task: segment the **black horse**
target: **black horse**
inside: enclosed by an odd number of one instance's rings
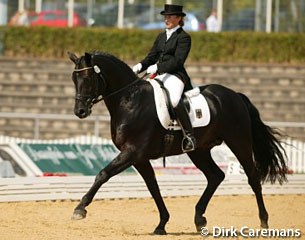
[[[153,233],[158,234],[166,234],[165,226],[169,219],[169,214],[161,195],[150,160],[159,158],[165,155],[176,155],[182,153],[181,146],[183,135],[181,131],[175,131],[172,145],[169,152],[165,153],[164,138],[167,132],[161,125],[157,116],[153,94],[153,87],[146,81],[141,79],[133,73],[129,66],[112,55],[99,52],[92,52],[78,58],[74,53],[68,53],[70,59],[76,64],[72,76],[76,92],[74,113],[80,118],[85,118],[90,115],[92,106],[103,99],[111,116],[111,133],[112,141],[120,151],[117,157],[107,166],[98,173],[92,186],[75,209],[71,219],[81,219],[87,217],[85,207],[89,205],[99,188],[113,176],[123,171],[133,165],[143,178],[156,204],[160,214],[160,221]],[[235,155],[243,167],[248,178],[248,182],[255,194],[258,206],[261,227],[268,228],[268,215],[263,200],[261,182],[268,181],[273,183],[277,180],[281,183],[286,181],[287,170],[285,153],[276,136],[278,132],[263,123],[258,111],[246,96],[220,85],[214,84],[200,87],[200,92],[206,97],[211,113],[211,122],[205,127],[196,128],[194,132],[197,142],[197,150],[187,153],[195,166],[201,170],[207,179],[208,183],[204,192],[196,205],[194,222],[198,231],[208,223],[203,215],[212,196],[219,185],[224,179],[225,175],[221,169],[217,166],[211,156],[211,149],[216,145],[224,141]]]

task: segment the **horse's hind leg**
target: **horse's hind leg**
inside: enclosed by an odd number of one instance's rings
[[[260,178],[257,170],[254,164],[252,153],[251,144],[248,143],[252,141],[243,141],[242,143],[238,145],[235,143],[227,143],[228,147],[230,148],[237,158],[242,166],[248,178],[248,182],[252,189],[255,194],[258,206],[259,212],[259,216],[261,223],[261,227],[264,228],[268,228],[268,214],[264,204],[262,192],[262,187],[260,182]]]
[[[195,208],[195,216],[194,220],[196,227],[197,231],[201,232],[201,228],[206,226],[207,222],[205,217],[203,216],[206,210],[208,204],[210,200],[217,188],[223,180],[225,176],[223,172],[216,164],[212,158],[210,150],[198,150],[188,153],[189,156],[197,168],[198,168],[203,172],[207,179],[208,183],[206,188]]]
[[[162,235],[166,235],[165,226],[169,219],[169,214],[167,209],[165,205],[159,189],[159,188],[155,175],[154,171],[149,161],[144,161],[134,165],[135,167],[143,178],[155,202],[158,208],[160,216],[160,221],[158,225],[154,231],[154,234]]]

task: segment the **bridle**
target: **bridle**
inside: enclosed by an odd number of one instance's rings
[[[117,94],[122,91],[137,83],[149,74],[145,74],[140,78],[139,78],[135,81],[134,81],[119,89],[105,96],[102,96],[103,94],[96,93],[95,96],[92,97],[91,95],[85,95],[77,94],[75,98],[77,100],[83,101],[88,103],[90,109],[94,104],[95,104]],[[101,71],[99,67],[97,65],[93,65],[95,66],[86,67],[79,69],[73,69],[75,70],[73,71],[78,73],[87,70],[93,69],[95,74],[97,74],[99,78],[103,81],[104,89],[108,88],[107,87],[107,83],[104,76]]]
[[[85,95],[77,94],[75,97],[76,100],[80,100],[81,101],[86,102],[89,108],[92,108],[93,105],[103,100],[102,96],[101,98],[101,93],[100,95],[97,88],[96,90],[96,94],[95,92],[94,96],[89,95]],[[86,67],[79,69],[74,69],[74,72],[78,73],[82,72],[86,70],[94,69],[95,74],[96,72],[98,67],[96,66],[97,67],[89,66],[91,67]],[[104,76],[99,72],[98,76],[102,79],[105,86],[106,89],[106,82]],[[98,80],[99,79],[95,80],[98,81]]]

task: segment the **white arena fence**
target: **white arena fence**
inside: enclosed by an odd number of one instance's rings
[[[305,173],[305,142],[300,141],[291,139],[286,139],[288,140],[284,141],[285,143],[283,146],[286,152],[288,160],[288,165],[290,169],[293,173]]]
[[[69,176],[67,177],[28,177],[0,178],[0,202],[32,201],[53,200],[78,200],[85,194],[92,184],[94,180],[94,176]],[[263,194],[305,194],[305,143],[290,139],[286,139],[283,145],[288,155],[288,165],[294,174],[288,176],[288,182],[282,185],[276,184],[272,185],[267,183],[263,185]],[[200,196],[207,184],[205,177],[201,174],[181,175],[174,174],[174,175],[159,174],[160,169],[164,169],[162,166],[162,159],[151,162],[155,168],[162,195],[166,197],[177,196]],[[253,193],[239,164],[230,150],[223,144],[212,149],[212,154],[219,165],[226,165],[226,178],[217,191],[215,195],[253,194]],[[114,177],[99,190],[95,199],[116,198],[127,198],[150,197],[149,193],[142,178],[138,175],[119,175]],[[68,139],[46,140],[21,139],[4,136],[0,136],[0,145],[18,145],[15,143],[34,143],[67,144],[75,143],[82,144],[109,144],[111,141],[94,136],[80,136]],[[191,166],[192,164],[186,155],[182,155],[167,158],[167,168]]]
[[[76,115],[62,114],[50,114],[28,113],[5,112],[4,112],[0,112],[0,120],[1,118],[8,119],[26,119],[33,120],[34,124],[33,129],[33,133],[34,139],[40,140],[39,139],[40,136],[41,120],[55,120],[68,121],[72,121],[78,119],[74,116]],[[109,124],[110,118],[108,115],[102,115],[98,116],[96,115],[92,115],[87,118],[82,120],[82,121],[86,121],[91,122],[94,126],[94,136],[99,137],[99,126],[104,122],[108,122]],[[305,128],[305,122],[277,122],[274,121],[270,122],[266,122],[269,126],[276,127],[302,128]]]
[[[53,200],[80,200],[83,195],[89,190],[94,180],[93,176],[85,176],[80,177],[49,177],[45,178],[41,177],[13,178],[0,178],[0,202],[38,201]],[[141,198],[151,197],[144,182],[140,176],[121,176],[119,175],[112,178],[100,188],[95,198],[96,199]],[[166,197],[183,196],[200,196],[203,192],[207,183],[203,175],[173,175],[171,176],[157,176],[162,196]],[[269,184],[263,184],[263,194],[305,194],[305,175],[300,174],[289,175],[288,182],[282,185],[276,184],[273,185]],[[244,175],[229,175],[219,187],[214,195],[226,195],[249,194],[253,193]]]
[[[112,141],[110,140],[95,136],[80,136],[64,139],[43,140],[31,139],[26,139],[4,136],[0,136],[0,145],[15,143],[13,144],[23,143],[60,144],[112,144]],[[288,138],[289,139],[282,140],[282,145],[285,150],[287,155],[288,163],[289,170],[294,173],[298,173],[305,174],[305,142]],[[239,165],[237,159],[226,145],[222,144],[223,145],[217,146],[212,150],[212,155],[214,159],[217,163],[221,165],[225,165],[224,169],[226,172],[229,165],[233,168],[234,174]],[[178,166],[187,166],[192,164],[188,158],[184,153],[183,155],[168,157],[166,162],[168,167]],[[162,166],[162,160],[161,159],[152,162],[153,166],[161,168]]]

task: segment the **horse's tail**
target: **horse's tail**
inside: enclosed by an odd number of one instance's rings
[[[283,136],[278,131],[264,124],[260,117],[259,111],[257,109],[251,102],[248,97],[241,93],[239,93],[246,105],[248,109],[251,120],[252,133],[253,143],[253,150],[256,166],[260,174],[261,180],[262,182],[267,181],[274,183],[277,179],[281,185],[287,179],[286,175],[288,171],[286,163],[287,158],[286,153],[279,140],[276,136]]]

